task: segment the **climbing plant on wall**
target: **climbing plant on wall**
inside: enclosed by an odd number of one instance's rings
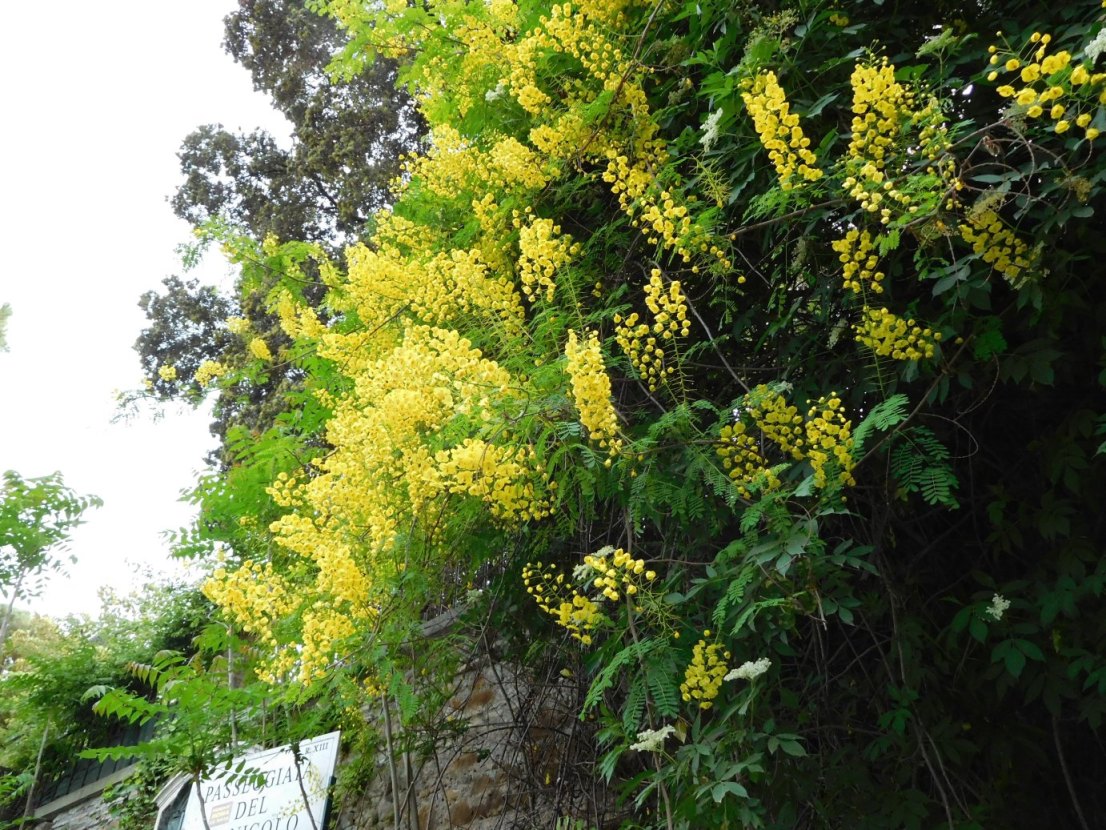
[[[216,222],[208,230],[244,269],[262,269],[282,332],[279,347],[229,321],[256,360],[246,372],[284,363],[302,375],[303,383],[267,432],[229,436],[229,468],[200,482],[201,526],[180,538],[186,553],[216,557],[205,592],[258,647],[266,680],[312,686],[340,676],[417,709],[421,659],[403,646],[424,613],[463,601],[520,633],[516,660],[556,660],[586,683],[580,714],[599,725],[594,774],[623,782],[628,827],[952,827],[1084,825],[1106,806],[1096,785],[1105,765],[1099,741],[1106,683],[1101,512],[1104,370],[1100,130],[1106,129],[1103,10],[1093,3],[975,5],[599,1],[363,4],[321,0],[308,5],[342,25],[349,43],[331,70],[352,79],[381,57],[395,62],[430,131],[426,151],[408,157],[389,206],[372,214],[371,236],[336,260],[318,243],[250,238]],[[305,285],[327,292],[321,305],[304,301]],[[232,384],[238,371],[196,381]]]

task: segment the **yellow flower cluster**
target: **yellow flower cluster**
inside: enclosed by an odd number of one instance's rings
[[[956,175],[956,161],[946,155],[950,145],[945,118],[938,101],[931,96],[924,106],[916,106],[916,96],[913,90],[895,80],[893,67],[885,58],[878,64],[857,63],[851,76],[853,95],[852,135],[846,161],[847,176],[842,183],[843,187],[867,212],[878,213],[883,225],[892,222],[892,205],[913,215],[919,208],[912,195],[892,179],[904,166],[892,162],[901,159],[922,161],[926,166],[926,173],[937,178],[937,184],[928,184],[920,190],[922,198],[935,201],[949,191],[957,191],[963,186]]]
[[[345,292],[350,304],[367,329],[374,331],[402,310],[409,310],[424,323],[440,326],[476,319],[482,326],[500,335],[504,344],[511,342],[521,334],[525,319],[521,297],[515,288],[513,279],[505,274],[493,271],[477,249],[457,248],[415,260],[404,251],[405,245],[386,245],[375,251],[359,243],[347,250],[349,274]]]
[[[547,500],[538,496],[533,479],[541,476],[544,471],[541,465],[536,463],[534,450],[528,447],[526,452],[518,448],[497,446],[478,439],[466,438],[459,446],[438,452],[435,458],[444,489],[450,493],[478,498],[490,507],[492,513],[497,519],[511,523],[542,519],[550,515],[550,506]]]
[[[524,225],[516,216],[515,223],[519,230],[519,249],[518,270],[523,292],[529,301],[534,302],[539,291],[545,302],[552,302],[556,286],[554,277],[557,271],[579,254],[581,246],[573,242],[571,236],[561,233],[561,228],[549,219],[537,218]]]
[[[684,702],[696,701],[700,709],[705,710],[711,708],[728,670],[727,662],[732,654],[719,643],[708,644],[704,639],[700,639],[693,648],[692,660],[685,672],[685,678],[679,689]],[[710,636],[709,630],[704,632],[704,636]]]
[[[552,102],[552,97],[541,89],[537,74],[537,63],[540,55],[550,52],[571,57],[577,61],[585,72],[603,88],[615,88],[626,69],[626,62],[621,50],[604,31],[602,16],[591,14],[579,4],[553,4],[548,15],[540,16],[539,25],[522,38],[515,49],[509,73],[504,80],[521,106],[532,115],[540,115]],[[597,23],[592,22],[593,17],[597,18]]]
[[[815,181],[823,177],[823,171],[817,167],[817,160],[810,148],[810,139],[805,136],[799,122],[799,116],[791,111],[785,93],[773,72],[763,71],[758,74],[754,80],[748,81],[742,95],[746,108],[753,119],[756,130],[776,170],[782,189],[789,190],[805,182]],[[796,173],[802,181],[795,182]]]
[[[194,375],[195,382],[201,386],[205,386],[214,380],[224,375],[227,371],[226,366],[220,362],[209,360],[205,360],[197,369]]]
[[[646,569],[644,560],[634,558],[622,549],[613,549],[608,547],[584,557],[583,564],[597,574],[593,581],[594,588],[601,589],[604,598],[613,601],[618,601],[623,593],[628,597],[633,597],[657,576],[655,571]]]
[[[660,269],[652,269],[649,282],[645,288],[645,304],[654,316],[653,334],[659,334],[662,338],[669,339],[677,334],[683,337],[689,336],[690,322],[687,316],[687,303],[682,291],[680,282],[674,279],[670,282],[666,292]]]
[[[762,384],[754,388],[745,398],[748,413],[764,435],[796,460],[804,459],[805,433],[802,427],[803,419],[794,405],[789,404],[783,395],[766,385]]]
[[[299,656],[299,678],[301,683],[306,683],[324,676],[329,666],[342,655],[336,653],[336,644],[352,636],[356,630],[353,622],[347,615],[337,612],[332,608],[317,606],[304,612],[303,621],[303,648]]]
[[[477,250],[454,249],[447,254],[440,253],[426,263],[422,281],[411,287],[415,289],[411,302],[411,309],[427,323],[442,324],[456,321],[458,315],[474,315],[483,323],[499,328],[505,341],[511,341],[521,334],[525,318],[525,314],[520,297],[511,279],[504,275],[497,275],[491,271]]]
[[[635,220],[652,234],[649,239],[651,244],[661,244],[667,248],[681,252],[685,262],[690,261],[690,255],[683,243],[692,237],[692,219],[685,205],[676,203],[669,191],[661,190],[658,200],[650,200],[642,203],[640,213]]]
[[[690,332],[687,301],[679,281],[671,280],[666,289],[661,270],[654,268],[644,291],[645,303],[653,319],[652,325],[644,321],[636,311],[623,318],[621,314],[614,315],[616,340],[630,360],[636,372],[652,392],[676,371],[675,363],[677,357],[674,344],[670,344],[671,356],[666,350],[665,340],[672,340],[675,335],[686,337]]]
[[[265,361],[271,361],[273,356],[265,340],[259,337],[253,337],[248,344],[248,348],[251,354],[257,359]]]
[[[769,441],[796,461],[809,461],[814,474],[815,487],[823,489],[831,485],[854,485],[852,451],[851,422],[845,418],[842,399],[832,392],[811,405],[804,419],[794,405],[790,405],[780,392],[762,383],[743,398],[744,410],[735,410],[736,424],[722,426],[716,450],[724,468],[744,498],[751,498],[754,490],[768,491],[780,486],[780,481],[765,455],[764,442]],[[832,464],[839,473],[831,482],[827,471]],[[742,419],[747,415],[752,422],[751,426]],[[761,432],[759,438],[754,434],[752,426]]]
[[[178,376],[177,367],[170,365],[163,365],[158,368],[158,375],[161,380],[168,382],[176,380]]]
[[[580,343],[575,331],[570,331],[566,345],[567,369],[571,382],[572,397],[583,425],[587,429],[590,438],[598,442],[600,447],[608,449],[610,456],[616,456],[622,447],[622,441],[617,436],[618,426],[617,415],[611,400],[611,383],[605,367],[597,333],[593,331],[588,333],[584,342]]]
[[[617,342],[627,356],[638,375],[647,386],[650,392],[656,391],[657,387],[676,371],[674,365],[666,365],[664,348],[657,336],[651,333],[651,325],[641,321],[637,311],[624,318],[620,315],[615,315],[616,330],[615,334]]]
[[[986,76],[990,82],[1005,80],[995,89],[1002,97],[1012,99],[1022,114],[1031,119],[1048,118],[1053,122],[1053,130],[1059,134],[1065,133],[1074,126],[1083,130],[1085,139],[1093,142],[1100,134],[1100,129],[1091,125],[1100,104],[1106,104],[1106,73],[1093,73],[1091,65],[1084,62],[1072,67],[1072,56],[1066,49],[1049,54],[1051,35],[1034,32],[1018,53],[993,45],[988,48],[991,53],[989,62],[994,68]],[[1001,74],[1014,75],[1005,79],[1000,78]]]
[[[715,449],[724,468],[743,498],[750,499],[753,494],[750,488],[756,485],[758,489],[766,491],[774,489],[780,485],[780,481],[759,450],[759,442],[748,429],[745,423],[740,421],[732,425],[724,425],[720,432],[720,442]]]
[[[861,322],[853,327],[856,334],[856,340],[873,351],[876,355],[890,357],[896,360],[919,360],[932,358],[935,354],[936,344],[941,338],[941,333],[917,325],[913,319],[905,320],[885,308],[875,309],[865,307]]]
[[[1015,288],[1022,286],[1028,278],[1028,272],[1035,266],[1035,257],[1028,245],[1009,228],[994,209],[984,207],[969,211],[966,218],[959,228],[962,237],[985,262],[993,266]]]
[[[914,101],[913,92],[895,80],[893,66],[884,58],[879,65],[857,63],[850,79],[853,92],[853,105],[852,136],[848,153],[850,157],[868,160],[878,169],[883,169],[894,147],[903,122],[909,117]]]
[[[885,276],[883,272],[877,270],[879,258],[873,253],[874,243],[872,236],[867,230],[861,231],[853,227],[846,233],[845,237],[832,243],[833,250],[839,254],[839,260],[843,266],[843,282],[846,289],[859,293],[866,287],[878,294],[884,291],[882,283]]]
[[[291,612],[296,606],[294,594],[285,578],[275,571],[271,563],[262,564],[248,559],[234,571],[221,567],[216,569],[202,587],[204,595],[231,614],[235,622],[245,631],[258,637],[265,646],[272,648],[278,646],[272,630],[273,623]]]
[[[459,193],[478,191],[482,194],[493,189],[522,189],[530,191],[540,190],[549,180],[546,164],[537,153],[512,137],[502,137],[491,142],[487,151],[475,145],[451,125],[439,125],[431,130],[430,148],[426,155],[408,159],[403,165],[403,170],[410,178],[410,183],[400,188],[401,192],[416,183],[443,198],[452,199]]]
[[[591,632],[605,620],[599,605],[566,582],[564,573],[555,573],[557,565],[553,564],[543,569],[542,562],[534,564],[527,563],[522,572],[523,582],[528,593],[533,596],[540,609],[552,616],[557,624],[569,631],[572,637],[587,645],[592,643]]]
[[[319,319],[314,309],[309,304],[297,302],[288,290],[282,290],[274,307],[280,321],[282,330],[292,339],[311,339],[318,338],[326,329]]]
[[[235,317],[226,319],[227,329],[232,333],[240,336],[247,334],[250,330],[250,324],[248,320],[244,318]]]
[[[695,225],[686,205],[668,189],[658,187],[655,177],[645,161],[632,162],[626,153],[611,149],[607,155],[607,165],[602,178],[611,185],[612,192],[619,198],[620,205],[635,225],[648,234],[650,244],[659,244],[677,254],[684,263],[690,263],[696,254],[707,254],[727,270],[732,264],[725,252]],[[646,152],[653,154],[653,163],[659,166],[667,159],[658,140],[645,141]]]
[[[317,463],[317,473],[301,482],[280,476],[269,492],[289,511],[271,526],[276,542],[315,574],[303,602],[328,610],[301,631],[301,644],[317,665],[325,665],[348,623],[357,628],[370,624],[378,608],[387,602],[389,582],[402,568],[402,555],[393,547],[401,526],[407,534],[422,526],[426,509],[426,538],[433,543],[433,530],[445,499],[457,493],[484,501],[493,515],[519,520],[545,512],[544,501],[537,491],[542,474],[531,454],[470,442],[442,455],[431,451],[428,439],[459,418],[485,424],[498,400],[508,393],[511,376],[454,331],[406,323],[399,331],[367,338],[361,334],[326,333],[319,352],[340,362],[353,379],[348,393],[333,400],[334,414],[328,423],[326,441],[335,449]],[[496,470],[486,468],[492,458]]]
[[[856,462],[852,455],[854,441],[851,430],[851,422],[845,418],[842,408],[842,400],[832,391],[814,403],[808,411],[806,425],[807,456],[813,470],[816,488],[823,489],[828,485],[827,467],[833,464],[838,469],[837,483],[843,486],[853,486],[857,483],[851,474]]]

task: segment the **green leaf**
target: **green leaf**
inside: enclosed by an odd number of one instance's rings
[[[746,800],[749,796],[747,789],[742,785],[736,782],[727,781],[715,784],[711,790],[711,796],[715,803],[720,803],[728,795],[732,795]]]

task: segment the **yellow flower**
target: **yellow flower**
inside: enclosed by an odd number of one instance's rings
[[[1055,133],[1061,134],[1065,132],[1069,129],[1070,125],[1069,121],[1065,120],[1061,120],[1056,123],[1055,128]]]
[[[1083,113],[1078,116],[1076,120],[1076,125],[1082,128],[1086,128],[1092,119],[1092,116],[1088,113]]]
[[[1024,67],[1020,75],[1022,81],[1026,83],[1032,83],[1040,78],[1040,64],[1033,63]]]
[[[1017,70],[1021,66],[1020,61],[1014,58],[1010,58],[1005,64],[1005,69],[1008,71],[1013,71]]]
[[[998,75],[997,71],[991,71],[987,76],[987,80],[991,82],[995,81],[997,79]]]
[[[613,456],[621,450],[622,442],[617,436],[618,424],[617,415],[611,402],[611,383],[605,368],[600,345],[596,332],[590,331],[582,343],[578,338],[575,331],[570,330],[566,346],[567,370],[571,380],[572,398],[580,416],[581,423],[588,431],[589,437],[595,440]]]
[[[1016,101],[1019,105],[1027,106],[1033,103],[1037,100],[1037,95],[1036,91],[1030,88],[1023,89],[1017,94]]]
[[[1012,86],[1008,85],[1004,85],[998,87],[996,91],[1000,96],[1005,97],[1011,97],[1015,95],[1015,90]]]
[[[1065,111],[1065,106],[1057,104],[1051,108],[1050,113],[1050,117],[1055,120],[1061,118]]]
[[[685,678],[680,687],[682,699],[686,702],[696,701],[700,709],[711,709],[713,699],[717,697],[722,681],[728,669],[726,662],[731,655],[718,643],[707,644],[705,640],[700,639],[694,647],[692,660],[685,672]],[[704,633],[709,637],[709,632]]]
[[[1043,113],[1043,108],[1039,105],[1034,105],[1028,109],[1026,115],[1031,118],[1040,117]]]
[[[769,70],[758,74],[741,95],[749,114],[753,119],[755,128],[778,174],[782,189],[789,190],[799,186],[804,182],[815,181],[825,175],[817,166],[817,159],[809,148],[810,142],[800,127],[798,114],[790,111],[790,105],[776,75]],[[800,180],[792,180],[797,173]]]
[[[1096,128],[1091,128],[1086,129],[1085,136],[1088,141],[1092,141],[1100,135],[1100,131]]]
[[[197,369],[194,376],[195,382],[201,386],[205,385],[226,373],[226,367],[222,364],[216,361],[206,360]]]
[[[158,374],[162,381],[170,382],[177,379],[177,370],[175,366],[167,365],[163,365],[158,368]]]
[[[1065,68],[1070,63],[1071,55],[1066,51],[1062,51],[1052,55],[1047,56],[1041,62],[1041,71],[1046,75],[1051,75]]]
[[[1078,86],[1086,83],[1090,80],[1090,76],[1085,66],[1081,64],[1073,70],[1070,81],[1073,86]]]
[[[260,360],[268,361],[272,360],[272,354],[268,346],[264,340],[258,337],[253,337],[248,345],[249,350],[254,357]]]

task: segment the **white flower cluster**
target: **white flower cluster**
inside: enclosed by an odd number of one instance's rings
[[[1091,64],[1094,64],[1104,51],[1106,53],[1106,27],[1103,27],[1096,35],[1086,46],[1084,50],[1085,55]]]
[[[748,661],[727,673],[723,679],[726,681],[738,679],[751,680],[767,672],[771,665],[771,660],[768,658],[762,658],[755,661]]]
[[[720,122],[723,112],[720,108],[709,114],[703,125],[703,134],[700,139],[704,152],[709,150],[717,140],[719,136],[719,128]]]
[[[669,725],[656,730],[646,730],[639,732],[637,736],[638,742],[630,745],[630,750],[655,752],[661,749],[667,737],[675,732],[674,726]]]
[[[985,609],[985,613],[992,617],[996,621],[1000,621],[1006,611],[1011,605],[1010,601],[1006,599],[1001,595],[996,593],[993,597],[989,606]]]

